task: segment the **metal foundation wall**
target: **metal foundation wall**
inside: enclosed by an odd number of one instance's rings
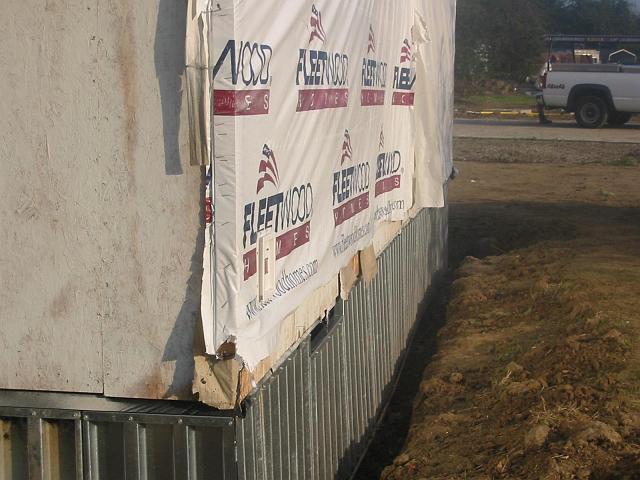
[[[424,209],[401,232],[378,259],[379,273],[369,285],[359,281],[346,302],[339,304],[329,319],[307,337],[245,403],[243,416],[218,413],[182,402],[108,400],[97,396],[0,391],[0,480],[32,479],[143,480],[169,479],[176,480],[215,479],[316,479],[347,478],[352,474],[368,445],[384,407],[388,402],[423,300],[435,274],[446,267],[447,209]]]
[[[326,326],[307,339],[259,389],[247,403],[246,416],[237,422],[238,466],[240,479],[321,479],[348,478],[356,467],[373,435],[376,424],[392,393],[395,380],[420,311],[420,306],[435,274],[446,268],[447,213],[445,209],[423,209],[414,220],[406,226],[379,258],[379,273],[370,284],[359,282],[350,295],[349,300],[339,305]]]
[[[88,411],[64,409],[0,407],[0,480],[144,480],[148,479],[189,480],[205,480],[221,478],[237,478],[235,451],[235,421],[232,415],[203,415],[198,411],[191,412],[186,408],[157,407],[168,402],[148,401],[137,404],[104,401],[94,406],[105,411]],[[26,399],[25,403],[66,403],[68,397],[79,406],[94,403],[85,397],[35,393],[36,399]],[[9,399],[12,404],[17,403],[14,395],[0,391],[0,404]],[[124,411],[106,411],[111,408]]]

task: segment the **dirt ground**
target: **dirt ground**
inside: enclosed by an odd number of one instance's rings
[[[444,281],[416,337],[397,393],[357,478],[416,479],[640,479],[640,235],[640,150],[634,145],[458,139],[454,149],[460,175],[450,185],[450,278]]]

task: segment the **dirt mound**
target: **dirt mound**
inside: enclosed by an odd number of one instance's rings
[[[516,142],[512,140],[499,139],[460,138],[456,140],[455,149],[456,158],[460,161],[471,160],[475,162],[508,164],[515,163],[539,164],[576,165],[600,164],[622,166],[637,166],[640,162],[640,149],[637,144],[611,143],[591,143],[588,149],[583,148],[567,149],[567,142],[552,140],[547,141],[531,140],[520,140]]]
[[[411,421],[401,450],[385,451],[385,440],[377,441],[358,478],[409,479],[640,479],[640,351],[637,340],[640,334],[640,168],[589,165],[578,171],[572,166],[536,165],[534,172],[529,165],[459,164],[462,175],[452,187],[450,235],[452,264],[456,265],[444,324],[437,336],[437,351],[422,373],[422,380],[414,399]],[[382,428],[387,438],[398,432],[392,419],[408,413],[395,410],[392,404],[390,419]],[[601,184],[618,195],[603,198],[582,187]],[[470,183],[465,173],[492,181]],[[377,470],[375,465],[391,452],[392,457]],[[576,144],[565,147],[575,157]]]
[[[449,306],[447,322],[439,335],[439,353],[427,369],[414,405],[414,421],[407,446],[400,459],[382,472],[383,479],[430,478],[563,478],[619,478],[625,463],[640,457],[640,406],[626,382],[628,378],[627,363],[635,360],[632,349],[633,330],[628,322],[640,309],[640,296],[594,268],[602,258],[591,255],[588,269],[575,249],[557,249],[541,252],[535,247],[481,260],[469,257],[459,269]],[[613,291],[620,300],[614,310],[610,296]],[[637,281],[640,286],[640,265],[635,262]]]

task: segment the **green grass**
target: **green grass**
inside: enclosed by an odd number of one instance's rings
[[[624,157],[619,159],[613,160],[608,162],[609,165],[614,166],[629,167],[638,166],[640,163],[640,159],[635,158],[631,157]]]
[[[529,96],[516,94],[508,95],[474,95],[460,98],[456,98],[456,104],[478,109],[501,109],[520,108],[522,109],[535,107],[536,102],[535,98]]]
[[[614,196],[615,196],[615,194],[603,188],[602,187],[599,191],[600,195],[601,195],[606,198],[608,198]]]

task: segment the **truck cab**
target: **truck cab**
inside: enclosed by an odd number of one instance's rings
[[[550,45],[555,41],[561,43],[574,42],[571,49],[566,48],[559,54],[554,53],[550,46],[547,64],[541,77],[541,87],[545,107],[551,109],[558,108],[575,113],[577,123],[583,128],[600,128],[607,124],[614,126],[622,125],[630,121],[633,114],[640,113],[640,70],[634,48],[622,49],[605,48],[605,45],[624,43],[640,45],[640,36],[618,37],[577,37],[555,36],[550,38]],[[596,54],[576,55],[580,51],[598,52]],[[596,45],[587,51],[583,45]],[[616,63],[623,59],[624,63]]]

